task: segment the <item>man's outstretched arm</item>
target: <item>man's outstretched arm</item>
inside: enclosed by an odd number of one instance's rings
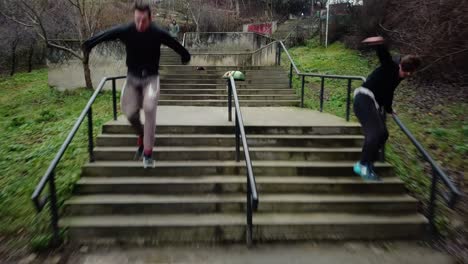
[[[172,37],[166,32],[161,30],[160,32],[161,36],[161,40],[163,44],[169,47],[179,54],[181,57],[183,65],[184,64],[188,63],[190,61],[191,57],[190,53],[176,40]]]
[[[125,30],[127,26],[125,25],[121,25],[110,28],[104,31],[100,32],[87,40],[82,44],[82,49],[88,52],[90,52],[93,47],[102,42],[115,40],[121,37],[122,34]]]
[[[367,45],[370,46],[374,46],[381,65],[385,66],[387,65],[391,65],[393,62],[392,57],[386,45],[385,46],[385,41],[383,37],[377,36],[379,37],[370,37],[363,40],[362,43]]]

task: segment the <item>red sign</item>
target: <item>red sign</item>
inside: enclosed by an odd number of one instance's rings
[[[261,24],[252,24],[248,25],[247,30],[249,32],[255,32],[261,34],[267,35],[271,35],[272,33],[272,23],[263,23]]]

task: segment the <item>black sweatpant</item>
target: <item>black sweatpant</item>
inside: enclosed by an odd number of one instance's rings
[[[378,160],[379,153],[379,149],[383,147],[389,135],[386,125],[378,110],[376,109],[376,105],[371,97],[365,94],[357,94],[354,99],[354,111],[361,124],[365,138],[361,158],[361,164],[371,164]]]

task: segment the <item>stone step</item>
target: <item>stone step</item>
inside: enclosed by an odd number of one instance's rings
[[[169,94],[200,94],[227,95],[227,88],[221,89],[201,89],[203,90],[197,89],[166,89],[164,88],[160,90],[162,95]],[[294,91],[290,89],[238,89],[237,92],[240,96],[244,95],[255,94],[264,94],[268,95],[269,94],[288,95],[292,95],[296,96]]]
[[[168,79],[163,76],[162,76],[160,80],[161,85],[170,84],[215,84],[222,85],[226,86],[226,80],[219,78],[207,79],[202,81],[199,79]],[[243,85],[247,85],[268,84],[282,84],[286,86],[290,85],[289,84],[289,80],[284,78],[273,78],[269,79],[247,79],[246,81],[238,82],[235,84]]]
[[[77,194],[202,194],[231,193],[246,192],[246,175],[222,175],[189,177],[175,176],[142,177],[134,175],[130,177],[83,177],[77,183],[75,190]],[[403,183],[399,178],[391,177],[385,177],[381,182],[366,182],[356,176],[340,177],[336,177],[318,176],[314,177],[302,176],[256,176],[257,191],[262,195],[269,193],[300,193],[323,194],[402,194],[406,191]]]
[[[247,136],[256,135],[262,135],[269,134],[273,136],[283,135],[288,136],[301,135],[305,136],[318,135],[354,135],[352,136],[361,135],[361,127],[355,123],[350,123],[345,126],[332,126],[328,125],[320,126],[282,126],[245,126],[245,132]],[[164,125],[158,124],[156,127],[156,135],[159,134],[223,134],[234,135],[234,128],[233,124],[225,125],[208,125],[204,126],[184,125]],[[117,121],[111,121],[103,125],[103,133],[110,134],[133,134],[134,130],[127,122]]]
[[[166,79],[180,79],[178,80],[185,79],[199,80],[208,79],[219,79],[223,80],[222,78],[222,74],[200,74],[197,72],[195,72],[187,74],[173,74],[172,72],[167,74],[161,75]],[[256,80],[281,79],[287,78],[287,75],[267,74],[268,75],[260,74],[249,74],[251,75],[246,76],[246,80]]]
[[[359,160],[361,153],[361,148],[314,148],[292,147],[250,147],[250,156],[252,160],[278,160],[301,161],[333,161],[342,160],[352,161]],[[195,147],[173,147],[175,146],[164,147],[158,146],[153,149],[153,155],[156,161],[197,160],[235,160],[235,147],[212,147],[207,146]],[[131,161],[134,157],[136,147],[95,147],[94,154],[97,161]],[[243,148],[241,148],[240,157],[244,158]]]
[[[199,106],[216,107],[220,107],[227,106],[226,100],[160,100],[158,105],[173,106]],[[249,107],[271,107],[294,106],[299,106],[300,102],[299,100],[276,100],[272,101],[258,100],[243,100],[240,104],[240,106]]]
[[[135,194],[128,195],[124,194],[117,195],[113,194],[85,195],[74,196],[65,203],[65,214],[74,216],[97,215],[132,215],[151,214],[156,215],[194,213],[200,214],[213,213],[229,213],[246,212],[246,196],[242,193],[236,194],[199,194],[187,195]],[[340,195],[318,194],[262,194],[257,213],[291,213],[324,212],[359,213],[390,213],[394,215],[411,213],[417,210],[417,200],[407,195],[381,195],[363,194],[359,195],[351,194]]]
[[[227,90],[226,84],[216,84],[196,83],[192,83],[186,84],[182,83],[174,84],[168,84],[160,83],[161,90],[184,89],[198,89],[201,93],[205,89],[222,89]],[[248,84],[236,83],[236,88],[240,90],[241,89],[249,89],[253,90],[268,89],[287,89],[295,91],[291,89],[286,85],[282,84]]]
[[[245,161],[220,161],[214,160],[212,161],[157,161],[155,167],[144,169],[141,161],[100,161],[88,163],[82,167],[82,172],[84,176],[103,176],[107,175],[118,176],[130,176],[134,175],[145,176],[174,176],[227,175],[246,175]],[[353,169],[354,162],[338,161],[331,162],[317,161],[279,161],[252,161],[253,171],[256,176],[280,175],[289,176],[317,176],[321,175],[340,176],[353,175]],[[393,175],[393,167],[386,163],[376,163],[376,172],[381,176]]]
[[[232,214],[224,213],[220,214],[189,214],[125,216],[101,215],[62,218],[59,226],[67,228],[73,242],[96,243],[100,238],[109,242],[122,243],[142,242],[155,244],[166,242],[245,242],[246,230],[246,221],[244,213]],[[275,241],[325,239],[341,240],[346,239],[409,239],[420,238],[424,232],[427,225],[427,220],[419,214],[411,214],[395,216],[368,214],[334,213],[256,213],[253,217],[254,230],[252,238],[256,241]]]
[[[247,140],[250,147],[256,147],[260,146],[265,147],[351,147],[362,147],[364,137],[359,135],[263,135],[247,135]],[[231,134],[155,134],[155,146],[181,146],[185,147],[194,146],[213,146],[226,147],[235,145],[235,136]],[[135,147],[137,140],[137,136],[133,134],[102,134],[97,136],[96,145],[104,147],[121,146],[128,146]]]
[[[242,71],[257,70],[271,71],[269,70],[283,71],[284,73],[284,69],[280,66],[203,66],[203,68],[207,70],[226,71],[238,70]],[[165,70],[169,71],[180,70],[189,70],[196,71],[199,66],[193,65],[175,65],[177,66],[165,65],[167,66],[162,66],[161,65],[160,70],[165,71]]]
[[[240,68],[236,66],[232,67],[221,68],[217,68],[219,69],[202,66],[204,67],[199,67],[193,66],[193,68],[186,67],[182,68],[181,67],[165,68],[171,66],[164,66],[160,70],[160,72],[165,74],[168,73],[177,73],[184,74],[191,73],[196,74],[208,74],[206,73],[216,74],[222,76],[225,72],[230,71],[241,71],[247,76],[254,74],[267,74],[271,75],[284,74],[288,77],[289,72],[282,67],[274,69],[250,69]]]
[[[189,101],[212,100],[218,100],[222,101],[226,103],[228,99],[228,95],[218,94],[206,94],[201,91],[199,94],[167,94],[165,93],[160,95],[160,101],[168,100],[179,101],[185,100]],[[294,94],[250,94],[239,94],[238,97],[241,104],[245,101],[268,101],[272,103],[277,100],[282,101],[289,101],[289,100],[293,101],[297,100],[297,96]]]

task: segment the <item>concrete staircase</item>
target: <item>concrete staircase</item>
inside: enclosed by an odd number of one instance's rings
[[[166,65],[161,67],[161,99],[158,111],[155,148],[156,169],[143,169],[140,161],[132,161],[137,139],[125,118],[106,123],[96,141],[95,153],[96,161],[83,166],[81,178],[76,185],[74,196],[66,202],[60,226],[68,228],[71,240],[81,243],[104,241],[129,243],[200,242],[246,242],[246,185],[245,162],[234,162],[235,149],[234,128],[232,123],[227,122],[227,111],[226,106],[226,89],[221,74],[234,67],[205,67],[205,71],[197,71],[195,66]],[[250,151],[260,199],[258,211],[254,213],[254,241],[269,241],[328,239],[410,239],[422,237],[427,220],[417,212],[418,201],[406,194],[402,181],[396,177],[391,165],[383,163],[377,165],[377,171],[385,179],[381,182],[364,182],[352,173],[352,165],[358,159],[363,138],[358,124],[350,123],[331,115],[293,107],[258,107],[269,106],[297,105],[298,101],[293,92],[287,88],[288,79],[285,72],[276,67],[239,67],[246,72],[247,81],[238,85]]]
[[[102,134],[98,136],[95,151],[97,161],[85,165],[74,196],[66,202],[65,216],[60,223],[68,228],[72,239],[82,242],[106,239],[122,242],[143,241],[151,243],[168,242],[245,242],[245,198],[246,180],[244,163],[234,162],[234,139],[231,125],[161,125],[157,126],[155,156],[158,162],[155,169],[143,169],[141,163],[132,161],[136,139],[129,125],[123,120],[109,122],[104,126]],[[254,240],[260,241],[302,240],[315,239],[373,239],[420,238],[426,224],[426,219],[417,213],[417,201],[406,194],[403,184],[394,174],[392,167],[388,164],[378,164],[377,171],[385,177],[383,182],[367,183],[352,174],[352,163],[358,158],[362,139],[358,125],[311,125],[302,126],[250,125],[246,127],[260,198],[259,210],[254,215]],[[190,109],[175,115],[189,115]],[[216,111],[215,108],[206,109],[206,114]],[[249,109],[248,113],[260,110]]]
[[[281,67],[257,67],[253,66],[235,67],[203,67],[205,70],[196,70],[196,66],[162,66],[160,71],[161,75],[161,92],[160,105],[204,106],[227,106],[227,96],[226,81],[220,78],[226,71],[233,70],[240,70],[244,72],[246,76],[246,81],[237,83],[238,94],[242,106],[298,106],[300,102],[293,90],[288,88],[288,80],[287,75]]]
[[[160,69],[161,81],[161,97],[158,105],[201,106],[227,106],[227,96],[226,81],[220,78],[226,71],[235,70],[240,70],[244,72],[246,76],[246,81],[237,83],[238,94],[242,106],[298,106],[300,101],[293,90],[288,87],[289,84],[287,74],[280,66],[246,66],[242,67],[222,66],[204,66],[202,70],[197,70],[197,66],[182,66],[180,56],[169,48],[163,48],[161,55],[161,65]]]

